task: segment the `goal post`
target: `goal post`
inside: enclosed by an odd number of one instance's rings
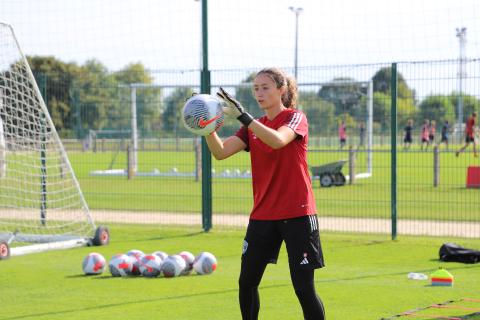
[[[64,148],[47,109],[26,58],[22,52],[11,26],[0,22],[0,175],[0,240],[1,246],[0,259],[12,256],[53,249],[60,249],[93,244],[107,244],[109,239],[108,229],[96,226],[93,220]]]

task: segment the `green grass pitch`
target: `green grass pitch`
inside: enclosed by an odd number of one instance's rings
[[[213,230],[207,234],[191,228],[127,225],[112,225],[111,229],[112,243],[104,247],[90,247],[15,257],[0,263],[0,320],[129,319],[240,319],[237,297],[237,282],[240,264],[240,256],[244,231],[234,230]],[[438,261],[438,249],[445,239],[404,237],[397,241],[390,241],[383,236],[324,233],[322,237],[327,266],[316,272],[315,284],[318,292],[324,302],[328,319],[357,320],[367,320],[378,319],[435,303],[467,297],[479,299],[480,271],[477,265],[468,265],[456,263],[442,263]],[[148,252],[163,250],[170,253],[188,250],[196,254],[202,251],[209,251],[215,254],[218,260],[218,269],[213,274],[205,276],[193,275],[171,279],[159,278],[150,279],[140,277],[114,278],[107,272],[99,276],[83,276],[80,263],[89,252],[99,252],[109,260],[115,253],[126,252],[131,249],[139,249]],[[261,305],[260,319],[301,319],[301,311],[290,282],[286,254],[283,246],[278,265],[269,265],[260,287]],[[408,272],[421,272],[429,274],[440,266],[447,268],[455,277],[454,287],[431,287],[428,281],[407,280]],[[480,247],[480,240],[462,240],[461,244],[467,247]],[[444,315],[459,314],[459,310],[437,310]]]

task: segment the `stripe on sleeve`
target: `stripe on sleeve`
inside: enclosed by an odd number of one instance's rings
[[[303,115],[301,113],[297,112],[293,115],[293,116],[289,123],[288,122],[288,127],[289,127],[295,131],[300,123],[300,122],[302,119]]]

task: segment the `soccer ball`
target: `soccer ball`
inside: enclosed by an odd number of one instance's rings
[[[97,253],[91,253],[85,257],[82,264],[83,272],[87,275],[93,275],[102,274],[105,269],[106,265],[106,261],[105,259],[101,254]]]
[[[161,270],[161,266],[162,262],[161,258],[156,255],[145,255],[141,258],[140,265],[140,271],[143,276],[148,277],[156,277],[160,274]]]
[[[203,275],[205,274],[209,274],[216,270],[217,265],[217,261],[214,255],[208,252],[202,252],[196,257],[194,262],[193,265],[194,270],[199,274]]]
[[[184,126],[191,132],[197,135],[206,136],[219,129],[223,125],[224,119],[222,108],[222,104],[219,99],[211,95],[205,94],[199,94],[193,96],[185,102],[182,112],[182,118]]]
[[[109,263],[109,268],[112,275],[112,276],[116,277],[121,276],[123,277],[128,276],[132,274],[133,262],[131,257],[127,255],[123,254],[118,254],[114,256],[113,256]]]
[[[162,262],[163,261],[168,257],[168,254],[165,252],[161,251],[156,251],[152,253],[152,254],[157,256],[161,258]]]
[[[179,276],[186,266],[185,260],[180,256],[178,255],[171,255],[173,256],[168,256],[163,262],[161,267],[163,275],[168,278],[173,277]]]
[[[131,257],[133,265],[132,266],[132,275],[139,275],[141,274],[140,270],[141,258],[145,255],[142,251],[133,249],[133,250],[128,251],[126,255],[130,257]]]
[[[195,259],[195,257],[191,252],[185,251],[183,251],[178,254],[184,259],[186,265],[184,269],[182,270],[181,275],[186,275],[190,274],[193,268],[193,263]]]

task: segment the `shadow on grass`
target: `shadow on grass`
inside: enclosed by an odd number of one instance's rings
[[[157,302],[191,298],[193,297],[213,295],[228,293],[235,293],[239,290],[236,287],[235,289],[231,289],[214,291],[202,293],[191,294],[175,296],[154,298],[148,299],[142,299],[133,301],[125,302],[113,303],[98,305],[91,307],[81,307],[77,308],[58,311],[35,313],[4,318],[1,319],[6,320],[10,320],[27,319],[31,318],[34,319],[38,317],[58,316],[61,315],[67,318],[69,314],[73,314],[79,312],[83,312],[93,310],[98,310],[112,308],[121,306],[123,307],[140,303],[152,303]]]
[[[115,240],[115,244],[123,243],[151,241],[158,240],[167,240],[172,239],[187,238],[196,236],[205,233],[204,231],[198,231],[196,232],[189,233],[174,235],[168,236],[150,237],[146,238],[126,239],[119,241]]]
[[[154,237],[146,239],[147,240],[163,240],[168,239],[183,238],[187,238],[206,233],[203,231],[198,231],[196,232],[189,233],[183,234],[170,236],[158,237]]]

